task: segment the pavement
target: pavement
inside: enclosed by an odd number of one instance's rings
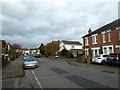
[[[2,79],[10,78],[17,77],[23,75],[23,63],[22,58],[17,58],[16,60],[12,61],[4,66],[2,68]]]
[[[22,58],[18,58],[13,61],[11,61],[2,67],[2,79],[1,78],[0,80],[2,80],[2,84],[2,88],[19,88],[19,84],[20,76],[21,78],[24,74],[23,66],[23,62]]]

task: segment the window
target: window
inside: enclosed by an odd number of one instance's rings
[[[96,43],[98,43],[98,36],[96,34]]]
[[[87,57],[87,53],[88,53],[86,49],[86,55]]]
[[[108,32],[108,42],[111,42],[111,39],[110,32]]]
[[[97,44],[98,42],[98,35],[94,35],[92,36],[93,44]]]
[[[109,47],[109,53],[112,53],[112,47]]]
[[[105,46],[104,50],[104,54],[107,54],[107,48]]]
[[[95,39],[94,36],[92,37],[93,45],[95,43]]]
[[[120,39],[120,28],[118,31],[119,41]]]
[[[88,49],[85,50],[85,55],[88,56],[89,54]]]
[[[74,45],[72,45],[71,48],[74,48]]]
[[[97,54],[97,50],[95,50],[95,57]]]
[[[85,46],[89,45],[88,41],[88,37],[86,37],[85,40]]]
[[[105,43],[106,42],[105,33],[103,33],[103,43]]]
[[[120,54],[120,48],[119,46],[118,51]]]

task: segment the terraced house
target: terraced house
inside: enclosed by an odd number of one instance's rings
[[[12,50],[12,46],[9,42],[8,44],[5,40],[0,40],[0,55],[3,54],[7,54],[11,51],[9,50]]]
[[[82,37],[83,39],[83,48],[85,52],[85,54],[87,57],[90,53],[91,51],[92,55],[93,56],[97,55],[102,54],[117,53],[120,52],[120,19],[118,19],[108,24],[101,27],[94,31],[92,31],[89,27],[88,34]]]

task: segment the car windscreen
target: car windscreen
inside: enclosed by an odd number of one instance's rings
[[[23,56],[26,57],[31,57],[29,56]]]
[[[107,57],[109,55],[103,55],[103,57]]]
[[[110,57],[116,57],[118,55],[116,54],[112,55],[108,56]]]
[[[33,61],[37,61],[33,59],[27,59],[24,61],[28,62]]]
[[[95,58],[100,57],[99,55],[96,55]]]

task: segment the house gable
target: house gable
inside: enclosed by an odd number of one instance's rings
[[[64,49],[64,48],[68,50],[75,49],[82,49],[82,44],[77,41],[63,41],[65,40],[61,41],[60,46],[60,51]]]

